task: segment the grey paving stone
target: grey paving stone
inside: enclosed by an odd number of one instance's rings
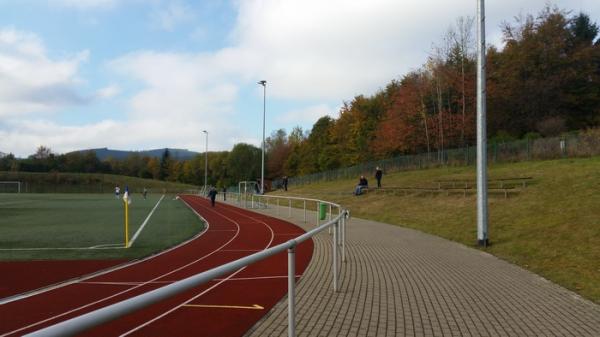
[[[575,294],[532,273],[481,251],[413,230],[352,217],[347,227],[346,262],[340,264],[340,292],[332,292],[332,271],[331,236],[325,232],[316,236],[312,261],[297,285],[297,336],[549,336],[600,337],[600,306],[584,299]],[[287,297],[277,305],[247,333],[248,337],[287,335]],[[314,228],[316,212],[307,212],[308,224],[303,223],[303,211],[294,209],[289,219],[287,207],[279,210],[280,218],[297,224],[306,229]],[[261,211],[275,217],[277,210],[272,207]]]

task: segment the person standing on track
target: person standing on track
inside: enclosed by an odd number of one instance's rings
[[[115,198],[118,199],[119,199],[120,195],[120,188],[118,184],[115,188]]]
[[[217,192],[216,188],[212,187],[211,187],[209,191],[209,195],[211,202],[211,206],[214,207],[215,205],[215,201],[217,193]]]

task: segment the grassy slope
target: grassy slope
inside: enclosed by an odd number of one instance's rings
[[[521,177],[532,176],[534,180],[532,184],[518,194],[507,199],[500,195],[489,195],[489,237],[492,244],[486,251],[537,273],[600,304],[600,180],[600,157],[583,159],[571,159],[496,165],[489,168],[489,178]],[[338,202],[349,208],[355,216],[412,228],[430,233],[474,247],[476,240],[476,195],[395,196],[372,193],[357,197],[351,195],[356,180],[344,180],[303,186],[292,186],[289,193],[314,196]],[[384,176],[383,186],[414,187],[434,187],[433,179],[475,179],[475,167],[445,168],[395,173]],[[371,184],[375,183],[374,178],[370,178]]]
[[[86,247],[104,244],[122,244],[124,240],[124,213],[123,202],[108,194],[0,194],[0,249],[37,247]],[[163,200],[132,247],[128,249],[44,250],[27,251],[5,250],[0,251],[0,260],[54,259],[86,259],[135,258],[148,255],[174,245],[190,237],[202,229],[202,224],[195,214],[179,200],[173,200],[173,196],[167,196]],[[160,195],[152,193],[147,200],[135,195],[130,210],[130,239],[141,225],[159,199]]]

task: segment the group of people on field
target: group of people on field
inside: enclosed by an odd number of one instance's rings
[[[361,195],[363,192],[363,190],[368,188],[368,182],[367,178],[363,175],[361,175],[359,179],[358,185],[356,187],[354,193],[354,195]],[[377,181],[377,188],[381,188],[381,182],[383,174],[383,172],[380,167],[377,166],[375,172],[374,176]]]
[[[115,188],[115,198],[118,199],[120,198],[121,190],[119,185],[116,185]],[[142,191],[142,193],[143,199],[147,199],[148,190],[145,186]]]

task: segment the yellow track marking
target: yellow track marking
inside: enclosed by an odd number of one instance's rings
[[[186,304],[183,306],[188,307],[211,308],[216,308],[235,309],[239,309],[260,310],[264,310],[264,307],[261,306],[257,304],[255,304],[252,306],[240,306],[220,305],[212,305],[192,304]]]

